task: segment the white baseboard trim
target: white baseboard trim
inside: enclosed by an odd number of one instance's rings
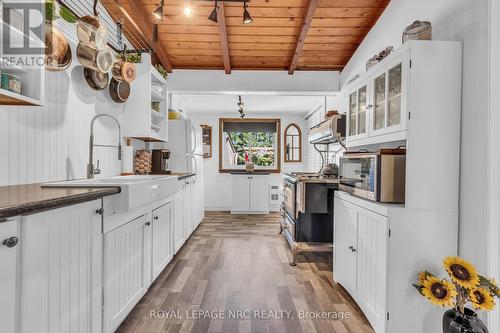
[[[205,211],[210,212],[216,212],[220,211],[224,212],[228,211],[227,212],[231,211],[231,208],[229,207],[205,207]]]

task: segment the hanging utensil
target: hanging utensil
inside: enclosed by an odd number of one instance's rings
[[[102,73],[106,73],[110,71],[113,65],[113,55],[107,47],[103,49],[95,49],[85,45],[79,42],[77,49],[77,55],[78,59],[82,66],[98,71]]]
[[[77,36],[80,42],[86,45],[96,49],[101,49],[106,47],[107,43],[107,30],[103,22],[99,18],[98,14],[97,9],[98,0],[95,0],[94,5],[94,16],[87,15],[80,18],[77,23]]]
[[[45,61],[45,68],[49,71],[59,71],[67,69],[70,65],[72,61],[72,54],[70,46],[66,38],[63,33],[58,30],[53,24],[47,23],[45,25],[45,42],[46,46],[45,53],[46,56]]]
[[[115,61],[112,68],[112,74],[114,79],[118,81],[124,81],[130,83],[135,79],[136,75],[136,71],[135,64],[126,61],[126,50],[127,46],[125,45],[123,51],[122,57],[116,60]]]
[[[113,78],[111,78],[111,80],[109,84],[109,90],[111,98],[117,103],[123,103],[127,101],[131,91],[129,82],[123,81],[119,81]]]
[[[87,83],[92,89],[98,91],[103,90],[108,86],[109,80],[109,74],[107,73],[102,73],[89,68],[84,68],[84,76]]]

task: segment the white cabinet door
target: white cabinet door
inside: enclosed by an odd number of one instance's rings
[[[122,226],[104,235],[104,332],[109,333],[114,332],[119,325],[125,318],[135,305],[145,293],[148,287],[147,279],[144,273],[144,268],[151,259],[146,256],[146,243],[147,235],[146,228],[150,228],[150,222],[147,215],[146,215],[133,220]]]
[[[257,175],[255,176],[250,176],[249,207],[249,211],[253,213],[269,213],[269,177],[264,175]]]
[[[407,85],[409,72],[409,52],[406,52],[396,59],[375,72],[371,75],[372,92],[371,90],[370,121],[370,131],[371,135],[378,135],[405,130],[406,128],[406,100],[408,93]]]
[[[387,248],[388,234],[387,217],[375,213],[362,208],[358,208],[358,241],[356,250],[358,256],[357,263],[357,284],[358,304],[374,328],[375,332],[385,332],[386,328],[387,298]]]
[[[343,285],[346,290],[354,297],[357,290],[357,283],[356,279],[357,271],[357,256],[355,251],[357,244],[358,215],[356,206],[335,197],[334,206],[334,268],[333,272],[334,280]]]
[[[368,136],[369,120],[368,108],[369,98],[369,87],[368,82],[365,81],[350,90],[348,97],[347,128],[347,137],[352,140],[362,138]]]
[[[102,207],[102,200],[93,201],[23,217],[21,221],[21,287],[20,333],[84,332],[93,333],[102,331],[102,218],[96,211]]]
[[[201,223],[204,217],[205,204],[204,191],[204,165],[203,158],[196,156],[197,164],[196,176],[193,177],[194,181],[194,193],[193,193],[195,205],[194,212],[195,210],[195,228]]]
[[[1,331],[7,333],[12,333],[16,332],[16,311],[18,303],[17,297],[18,285],[18,264],[19,244],[18,221],[14,219],[0,222],[0,261],[1,265],[0,274],[0,319]]]
[[[250,211],[250,181],[249,176],[245,175],[232,175],[232,196],[231,213],[245,213]]]
[[[186,186],[185,180],[178,180],[178,190],[175,196],[175,207],[174,230],[174,253],[177,253],[184,243],[185,242],[186,226],[185,227],[186,219],[185,221],[186,202],[185,198]]]
[[[172,226],[174,210],[174,203],[171,201],[165,205],[154,210],[152,216],[152,280],[154,281],[169,263],[172,258],[173,252],[173,241]]]
[[[185,211],[185,219],[186,229],[185,239],[187,240],[192,233],[194,229],[194,223],[193,225],[194,215],[193,210],[195,204],[197,204],[193,202],[193,182],[192,177],[186,179],[185,198],[186,205],[185,206],[186,210]]]

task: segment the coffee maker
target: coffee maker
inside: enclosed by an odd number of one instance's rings
[[[152,151],[152,167],[151,174],[171,174],[171,170],[168,170],[168,160],[170,157],[170,151],[166,149],[155,149],[153,150]]]

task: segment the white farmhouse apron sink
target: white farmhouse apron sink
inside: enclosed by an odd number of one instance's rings
[[[80,188],[103,187],[120,187],[121,192],[113,196],[113,212],[105,211],[105,215],[118,213],[123,213],[136,210],[147,205],[161,200],[169,196],[174,195],[177,190],[177,185],[178,177],[169,175],[146,175],[142,176],[135,175],[131,176],[122,176],[102,178],[83,179],[68,181],[54,182],[42,184],[42,187],[47,187],[72,188],[76,187]]]

